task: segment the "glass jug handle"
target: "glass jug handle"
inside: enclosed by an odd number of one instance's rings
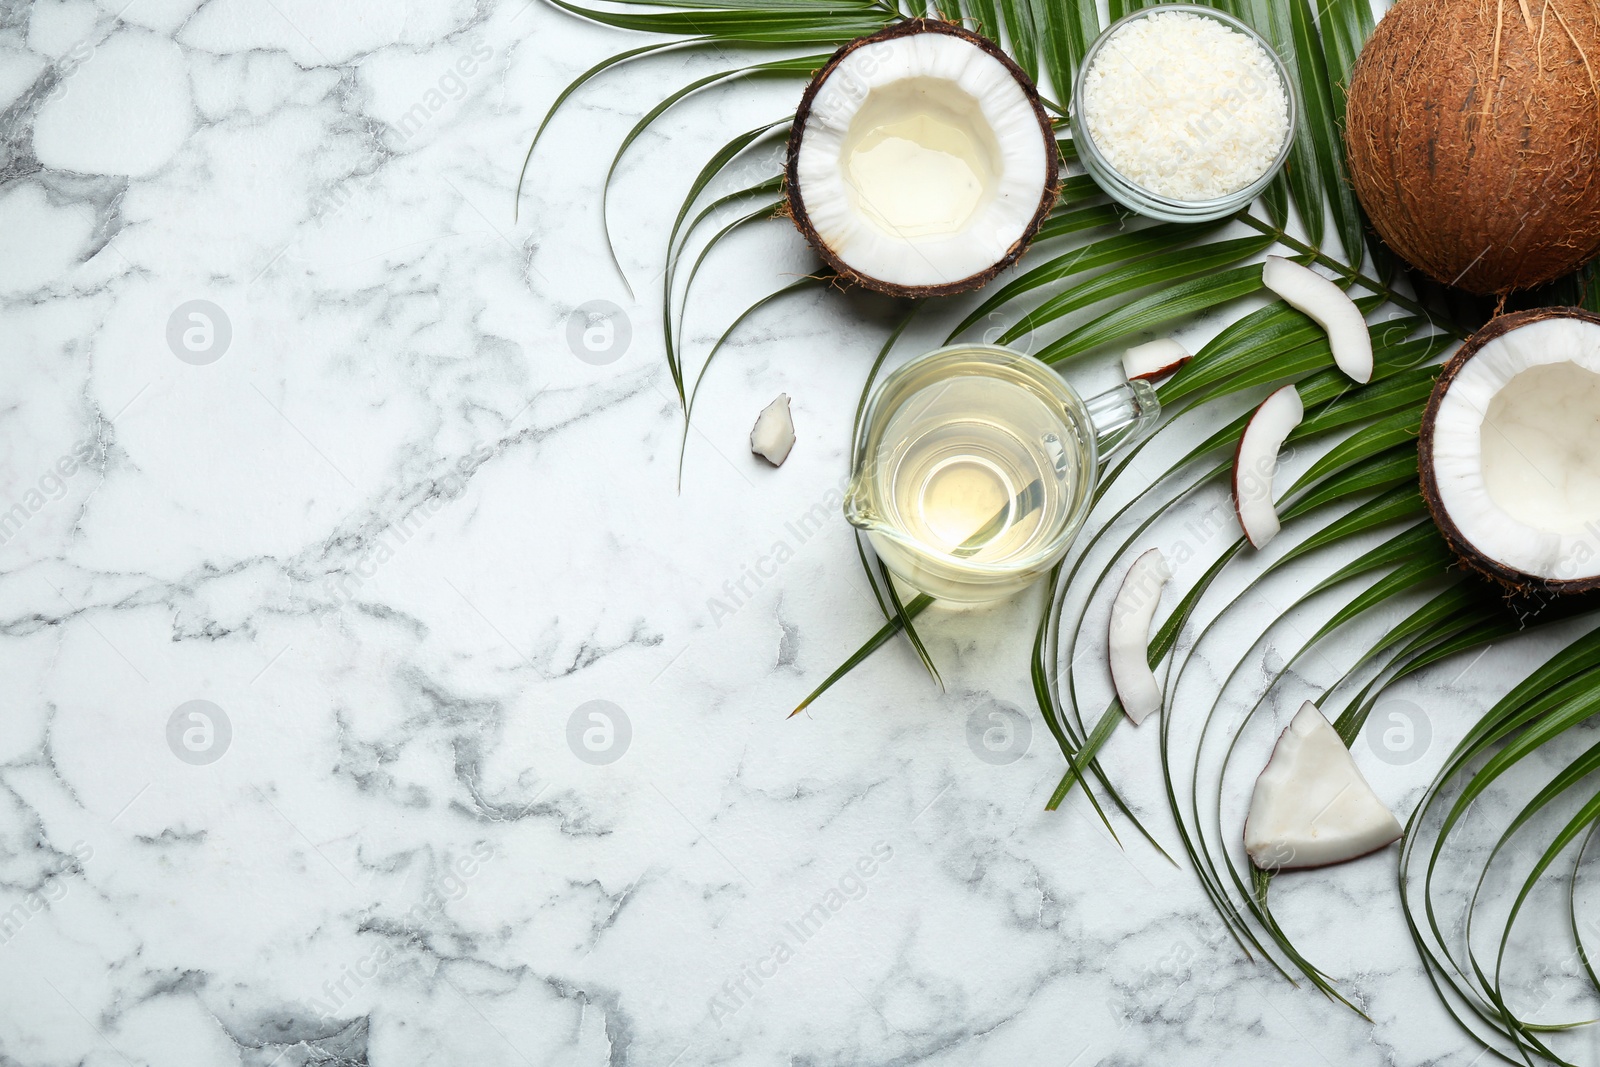
[[[1154,427],[1159,418],[1161,406],[1155,388],[1145,379],[1136,379],[1084,401],[1095,434],[1098,454],[1102,460],[1145,437]]]

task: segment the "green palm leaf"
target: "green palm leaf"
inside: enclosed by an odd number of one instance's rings
[[[1012,56],[1029,78],[1037,82],[1039,69],[1038,58],[1038,32],[1034,24],[1032,0],[998,0],[1000,12],[1006,28]]]
[[[1020,322],[1001,335],[1000,344],[1009,344],[1021,337],[1070,313],[1090,306],[1101,301],[1172,281],[1210,274],[1263,252],[1271,245],[1271,239],[1262,237],[1247,237],[1214,244],[1201,244],[1189,249],[1165,253],[1110,269],[1049,298],[1029,311]]]
[[[1128,233],[1118,234],[1083,246],[1024,272],[990,296],[952,330],[947,343],[1022,295],[1082,273],[1118,264],[1130,267],[1142,257],[1183,245],[1201,238],[1218,226],[1195,227],[1176,224],[1164,224]],[[1125,292],[1135,287],[1125,285],[1119,291]],[[1107,224],[1118,220],[1114,217],[1107,217]]]
[[[782,59],[714,73],[695,80],[667,97],[654,107],[629,130],[617,148],[602,184],[601,199],[601,215],[607,249],[613,264],[626,283],[611,234],[608,208],[613,179],[629,147],[659,118],[678,103],[712,86],[723,85],[748,78],[787,77],[805,76],[825,62],[827,56],[804,56],[798,58]],[[679,224],[690,209],[692,200],[707,183],[755,140],[785,120],[780,120],[749,132],[726,145],[701,172],[689,200],[680,211]]]
[[[727,43],[809,45],[846,42],[858,36],[871,33],[892,21],[877,4],[844,0],[829,0],[774,3],[770,0],[746,0],[725,4],[672,4],[675,8],[692,7],[696,10],[635,12],[603,10],[561,0],[546,0],[564,11],[611,27],[652,33],[702,36]],[[652,7],[657,5],[642,3],[631,6]]]
[[[666,358],[681,404],[686,404],[682,368],[677,358],[674,334],[673,296],[676,269],[682,250],[680,235],[685,242],[702,221],[719,208],[746,198],[774,194],[780,190],[781,182],[775,178],[721,197],[710,205],[685,229],[685,224],[694,205],[704,191],[727,165],[754,145],[769,137],[776,130],[787,130],[792,117],[762,125],[737,136],[722,147],[702,169],[686,194],[669,234],[663,276],[663,329]],[[696,273],[700,262],[708,252],[738,224],[717,234],[702,253],[692,273]]]
[[[994,39],[998,39],[1000,34],[1000,22],[994,0],[965,0],[965,9],[977,32]]]
[[[1259,265],[1250,265],[1183,282],[1134,300],[1087,323],[1048,345],[1037,354],[1042,361],[1053,364],[1088,352],[1111,343],[1260,291],[1262,270]]]

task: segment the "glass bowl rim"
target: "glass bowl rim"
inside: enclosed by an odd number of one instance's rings
[[[1283,169],[1293,149],[1300,119],[1300,99],[1285,61],[1265,37],[1238,17],[1216,8],[1194,3],[1175,2],[1154,4],[1128,13],[1103,30],[1087,48],[1074,80],[1070,119],[1073,141],[1090,175],[1100,182],[1103,176],[1096,169],[1115,179],[1132,198],[1146,200],[1150,206],[1181,221],[1190,215],[1195,222],[1207,220],[1202,217],[1221,209],[1233,209],[1254,201]],[[1270,57],[1285,95],[1288,120],[1285,138],[1273,163],[1252,183],[1235,192],[1207,200],[1184,200],[1162,195],[1134,181],[1115,167],[1105,156],[1088,129],[1082,106],[1084,82],[1099,52],[1119,29],[1134,21],[1165,12],[1186,12],[1214,19],[1254,40]]]

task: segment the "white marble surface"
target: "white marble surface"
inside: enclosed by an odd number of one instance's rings
[[[1042,812],[1063,762],[1033,711],[1025,666],[1039,599],[927,617],[924,631],[950,685],[941,696],[901,644],[882,652],[799,720],[783,715],[874,628],[878,617],[836,509],[854,400],[888,317],[879,301],[812,294],[770,309],[725,353],[703,392],[681,495],[674,476],[681,417],[661,355],[653,271],[690,174],[726,136],[784,113],[786,88],[762,85],[693,103],[638,145],[619,171],[612,212],[632,299],[600,252],[598,194],[611,147],[646,107],[715,62],[671,56],[601,81],[553,125],[515,219],[516,174],[532,127],[571,75],[631,41],[525,0],[335,3],[317,0],[39,0],[0,8],[0,504],[12,518],[0,551],[0,1064],[1128,1064],[1473,1062],[1425,986],[1394,904],[1394,852],[1281,886],[1282,920],[1371,1013],[1372,1025],[1246,961],[1221,935],[1191,877],[1127,834],[1121,851],[1078,799]],[[693,363],[740,307],[812,262],[792,230],[778,222],[743,234],[712,260],[688,325]],[[1426,707],[1482,706],[1526,648],[1432,672],[1409,690]],[[1172,838],[1149,731],[1119,733],[1106,761],[1164,841]],[[567,344],[569,313],[592,299],[626,308],[632,342],[613,363],[584,362]],[[756,412],[780,391],[792,395],[800,442],[780,471],[749,456],[744,437]],[[622,708],[631,736],[610,764],[584,762],[568,742],[571,718],[591,700]],[[1465,722],[1435,716],[1431,752],[1406,768],[1363,760],[1383,797],[1406,809]],[[967,730],[998,705],[1025,709],[1034,731],[1022,758],[1000,765],[976,757]],[[828,521],[802,537],[793,525],[819,504]],[[187,302],[214,304],[209,339]]]

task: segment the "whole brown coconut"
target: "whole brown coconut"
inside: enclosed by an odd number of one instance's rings
[[[1600,252],[1600,11],[1591,0],[1400,0],[1380,22],[1356,65],[1349,90],[1346,137],[1354,189],[1381,238],[1431,278],[1480,294],[1499,294],[1548,282],[1575,269]]]

